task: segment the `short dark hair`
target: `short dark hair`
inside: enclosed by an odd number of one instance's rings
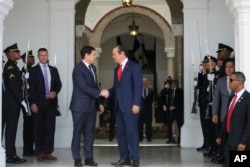
[[[128,52],[124,46],[125,45],[120,45],[122,44],[118,45],[117,44],[118,52],[120,55],[122,51],[123,53],[124,51],[125,56],[128,57]]]
[[[96,49],[95,48],[91,46],[85,46],[81,49],[80,54],[82,59],[84,59],[86,53],[87,54],[91,54],[92,51]]]
[[[235,59],[233,58],[227,58],[225,61],[225,65],[227,62],[232,62],[235,66]]]
[[[38,54],[40,51],[44,51],[48,52],[49,51],[45,48],[39,48],[38,50]]]
[[[244,83],[246,79],[244,73],[239,71],[236,71],[234,72],[230,75],[235,75],[237,79],[241,80],[243,83]]]

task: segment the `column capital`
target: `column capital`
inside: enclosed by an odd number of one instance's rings
[[[250,11],[250,1],[248,0],[224,0],[226,1],[226,5],[227,5],[231,12],[234,16],[234,17],[238,15],[238,13],[249,13]],[[245,18],[248,19],[250,18]]]
[[[53,10],[58,9],[75,9],[75,4],[81,0],[48,0],[48,1],[50,5],[50,9],[55,9]]]
[[[1,1],[0,2],[0,18],[2,21],[9,12],[9,10],[13,8],[13,0],[3,0]]]
[[[97,52],[97,56],[99,59],[101,52],[102,54],[102,48],[95,48]]]
[[[175,48],[164,48],[164,50],[166,54],[167,58],[174,58],[175,56]]]

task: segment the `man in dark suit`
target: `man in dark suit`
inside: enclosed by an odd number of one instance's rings
[[[24,118],[23,127],[23,155],[26,156],[36,156],[34,148],[33,150],[34,143],[33,124],[33,118],[30,112],[32,111],[27,111],[30,113],[25,113],[27,112],[23,110],[23,120]],[[35,62],[34,56],[31,49],[21,56],[22,60],[24,63],[25,64],[22,70],[23,75],[24,75],[29,72],[30,68],[31,69]],[[28,85],[28,84],[25,79],[24,86],[24,91],[23,95],[25,100],[28,101],[29,94],[28,91],[29,86]],[[27,55],[27,59],[26,57]]]
[[[234,72],[235,68],[235,63],[234,59],[230,58],[225,61],[225,70],[226,76],[224,76],[218,79],[217,82],[215,90],[215,92],[212,107],[212,122],[214,123],[215,127],[216,135],[218,134],[221,128],[221,125],[224,120],[227,110],[228,100],[231,93],[231,90],[229,86],[229,81],[230,75]],[[217,154],[213,157],[211,161],[214,163],[223,163],[224,159],[223,152],[223,147],[221,146],[217,146],[216,153]]]
[[[7,160],[6,158],[6,163],[22,163],[27,161],[17,156],[16,151],[15,143],[16,139],[16,135],[21,106],[24,101],[23,102],[22,91],[22,74],[17,65],[16,61],[20,59],[20,51],[17,46],[17,44],[13,44],[5,49],[4,52],[6,55],[8,59],[4,67],[3,73],[3,77],[5,88],[5,90],[3,96],[3,113],[5,120],[5,144],[6,154]]]
[[[73,123],[73,135],[71,147],[72,154],[74,161],[74,165],[79,167],[82,166],[80,151],[80,146],[81,134],[83,134],[85,161],[85,165],[94,166],[99,165],[94,161],[93,156],[93,146],[94,140],[97,111],[100,111],[100,115],[104,111],[104,107],[101,103],[101,96],[107,97],[108,90],[104,90],[100,91],[98,87],[97,77],[96,72],[96,67],[93,65],[96,59],[96,50],[91,46],[84,46],[81,50],[80,54],[81,54],[82,61],[74,68],[72,76],[73,82],[73,89],[71,101],[70,105],[70,109],[72,113]]]
[[[142,93],[143,100],[142,109],[140,110],[139,125],[139,140],[142,141],[143,141],[143,128],[145,123],[146,129],[146,137],[148,142],[151,142],[152,140],[152,121],[153,115],[152,110],[152,106],[154,94],[153,90],[150,88],[148,88],[148,79],[144,78],[143,79],[143,95]]]
[[[138,124],[139,114],[141,106],[142,100],[142,74],[140,66],[136,63],[132,61],[127,58],[128,54],[123,45],[118,45],[113,48],[112,53],[112,57],[118,65],[114,71],[114,82],[113,86],[109,91],[110,96],[114,96],[115,100],[115,108],[117,131],[117,136],[119,148],[120,156],[120,160],[116,162],[110,165],[116,166],[123,165],[131,165],[131,167],[139,167],[139,137],[137,132],[138,128]]]
[[[223,140],[225,159],[224,166],[227,167],[229,166],[229,153],[231,150],[238,151],[249,151],[250,149],[250,97],[250,93],[246,90],[244,86],[245,80],[245,75],[241,72],[236,71],[238,72],[233,72],[230,76],[230,88],[234,93],[229,99],[229,103],[228,110],[223,123],[221,131],[216,141],[219,144],[221,144]]]
[[[57,157],[53,156],[52,153],[54,148],[54,144],[55,124],[57,108],[58,100],[57,96],[61,89],[62,85],[58,71],[55,67],[48,65],[48,50],[45,48],[40,48],[38,51],[38,57],[39,63],[35,66],[30,69],[28,83],[30,87],[29,91],[30,93],[29,101],[31,106],[31,110],[33,115],[34,136],[35,146],[38,161],[43,161],[44,159],[51,160],[57,160]]]
[[[177,79],[172,79],[170,84],[171,86],[171,90],[170,90],[168,106],[167,115],[167,121],[168,131],[167,129],[168,137],[168,141],[165,143],[174,143],[176,142],[173,137],[173,133],[172,128],[173,122],[176,121],[179,133],[177,143],[180,143],[180,129],[184,122],[183,103],[183,91],[182,89],[178,87],[178,83]]]

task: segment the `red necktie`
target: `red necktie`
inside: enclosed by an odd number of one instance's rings
[[[233,97],[231,105],[229,107],[227,116],[226,125],[226,130],[229,134],[230,130],[230,123],[231,117],[233,112],[237,97],[237,95],[233,95],[235,96]]]
[[[122,74],[122,66],[121,64],[118,68],[117,73],[117,78],[119,82]]]

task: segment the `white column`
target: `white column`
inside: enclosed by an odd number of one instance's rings
[[[98,76],[98,83],[99,81],[99,59],[101,52],[102,54],[102,49],[100,48],[95,48],[96,50],[96,55],[97,53],[96,57],[97,56],[95,64],[96,68],[97,78]],[[100,116],[101,115],[97,114],[96,121],[96,127],[100,127]],[[103,89],[103,87],[100,88]],[[98,84],[99,86],[99,83]]]
[[[3,23],[5,16],[8,14],[9,10],[13,8],[13,1],[11,0],[1,0],[0,3],[0,59],[1,63],[2,61],[3,40],[3,32],[4,28]],[[6,159],[5,150],[2,146],[2,140],[0,140],[1,145],[0,146],[0,165],[1,167],[5,167],[6,165]],[[2,133],[2,111],[0,114],[0,137]],[[1,99],[2,99],[2,88],[0,91],[0,95]],[[1,101],[0,99],[0,104],[2,110],[2,100]],[[2,85],[2,77],[0,77],[0,82]],[[2,75],[2,68],[0,68],[0,72]]]
[[[250,89],[250,73],[249,69],[250,55],[250,51],[249,47],[250,39],[250,1],[248,0],[225,0],[228,7],[233,15],[235,22],[234,28],[235,30],[235,52],[236,66],[236,70],[244,72],[244,73],[246,77],[246,82],[245,86],[249,91]]]
[[[59,104],[62,116],[57,117],[56,124],[55,147],[70,147],[71,143],[72,135],[72,120],[71,113],[69,110],[69,105],[71,97],[72,91],[72,71],[74,66],[75,52],[74,54],[75,42],[75,4],[77,0],[48,0],[50,5],[50,47],[49,49],[50,53],[49,57],[51,65],[56,66],[59,72],[62,83],[62,88],[59,94]]]
[[[183,0],[184,7],[183,11],[184,15],[184,58],[184,101],[184,124],[181,130],[181,147],[198,147],[202,145],[203,139],[202,135],[200,122],[198,114],[191,114],[192,104],[194,99],[193,94],[193,79],[198,72],[194,72],[192,64],[198,66],[200,62],[200,54],[204,55],[202,52],[202,48],[206,48],[205,42],[207,38],[207,0],[199,1],[201,0]]]
[[[175,74],[174,71],[175,70],[174,65],[175,67],[174,63],[175,53],[175,49],[173,48],[165,48],[165,52],[167,57],[167,76],[175,77],[174,74]]]

